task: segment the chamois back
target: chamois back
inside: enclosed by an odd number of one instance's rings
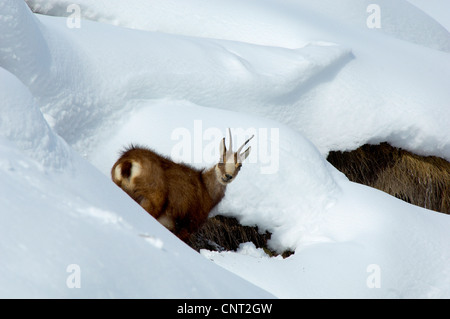
[[[175,163],[168,159],[147,148],[131,146],[122,155],[114,165],[111,171],[113,181],[146,210],[150,214],[170,230],[184,240],[204,222],[215,203],[207,191],[202,171],[184,164]]]

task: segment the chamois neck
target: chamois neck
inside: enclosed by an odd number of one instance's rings
[[[226,185],[221,184],[218,179],[216,171],[216,166],[214,166],[209,169],[205,170],[202,174],[204,182],[208,192],[214,203],[214,206],[218,204],[222,199],[225,195]]]

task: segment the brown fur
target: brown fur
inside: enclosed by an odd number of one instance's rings
[[[163,225],[184,241],[188,240],[191,234],[198,230],[201,225],[207,220],[210,211],[221,201],[225,194],[226,186],[238,175],[242,160],[248,156],[250,148],[243,153],[230,157],[225,155],[233,154],[230,149],[227,153],[223,139],[221,143],[222,161],[209,169],[199,170],[187,165],[175,163],[169,159],[156,153],[148,148],[132,146],[126,150],[112,168],[111,173],[113,181]],[[230,164],[231,157],[236,161]]]

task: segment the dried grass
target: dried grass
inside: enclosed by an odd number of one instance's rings
[[[262,248],[270,256],[278,255],[267,247],[267,242],[271,236],[270,232],[261,233],[258,231],[258,227],[247,226],[243,226],[234,218],[226,217],[218,215],[209,219],[200,229],[197,233],[193,234],[190,239],[189,244],[195,250],[205,249],[219,251],[235,251],[241,243],[251,242],[254,243],[257,248]],[[289,251],[285,251],[282,255],[284,259],[293,253]]]
[[[433,156],[426,157],[417,155],[402,149],[393,147],[387,143],[382,143],[378,145],[365,145],[351,152],[331,152],[327,158],[329,162],[342,172],[352,181],[370,186],[386,192],[409,203],[443,213],[450,214],[450,163],[441,158]]]

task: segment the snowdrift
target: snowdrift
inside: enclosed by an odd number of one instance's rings
[[[227,1],[216,0],[205,3],[194,0],[184,1],[182,6],[175,1],[147,1],[135,0],[125,3],[119,0],[104,2],[84,0],[80,2],[80,14],[84,18],[147,31],[140,40],[136,38],[138,31],[126,36],[122,30],[114,33],[114,38],[99,36],[96,31],[87,28],[88,22],[83,20],[83,26],[77,32],[88,33],[90,40],[82,46],[92,43],[104,62],[116,67],[112,69],[139,79],[138,84],[146,83],[143,77],[153,69],[164,70],[164,76],[151,76],[153,91],[132,83],[133,92],[146,91],[146,98],[162,97],[149,94],[166,89],[161,95],[185,99],[203,106],[227,109],[259,115],[286,124],[305,135],[325,155],[331,150],[350,150],[367,143],[389,142],[393,146],[405,148],[420,155],[436,155],[450,160],[450,136],[448,127],[450,91],[446,88],[450,71],[450,33],[432,18],[406,1],[380,1],[382,28],[369,29],[367,25],[369,0],[345,0],[337,4],[330,0],[314,1]],[[68,0],[41,1],[27,0],[31,7],[39,12],[67,17]],[[192,43],[218,43],[212,39],[229,40],[220,44],[231,56],[222,51],[222,60],[216,59],[215,68],[210,68],[209,62],[217,56],[214,50],[196,52],[192,50]],[[235,45],[248,47],[249,43],[266,47],[257,49],[258,55],[243,54],[235,49]],[[144,51],[146,47],[154,50],[164,50],[164,60],[139,58],[142,52],[147,58],[154,55]],[[176,43],[170,43],[171,35],[193,37],[187,47]],[[120,69],[121,65],[128,66],[126,61],[142,63],[137,77],[132,67]],[[157,35],[166,39],[152,46],[150,38]],[[140,50],[126,50],[138,41]],[[190,80],[180,79],[180,74],[190,74]],[[279,48],[290,49],[292,54],[281,53]],[[319,43],[321,47],[311,50],[307,47]],[[75,32],[66,29],[69,40]],[[265,50],[280,54],[262,55]],[[263,84],[257,80],[264,74]],[[119,61],[120,51],[126,51]],[[105,77],[114,76],[103,71]],[[169,85],[164,81],[170,75]]]
[[[185,245],[157,222],[147,215],[106,177],[75,153],[47,124],[29,89],[15,76],[1,67],[0,76],[2,105],[0,127],[1,180],[0,187],[1,198],[0,231],[2,235],[0,271],[0,296],[26,298],[233,298],[267,298],[271,295],[234,275],[212,264]],[[1,7],[2,21],[13,27],[15,19],[25,19],[18,24],[27,29],[26,23],[38,23],[24,3],[14,2]],[[21,70],[32,75],[41,56],[28,60],[30,68]],[[80,270],[77,287],[72,287],[72,269]],[[19,37],[24,39],[24,45],[31,45],[26,37]],[[25,51],[21,53],[30,54],[39,50]],[[17,56],[17,67],[23,60]],[[46,43],[39,43],[39,47],[46,48]]]
[[[367,17],[365,2],[346,1],[342,7],[325,0],[310,5],[307,1],[211,1],[206,4],[191,0],[178,5],[171,1],[80,1],[80,28],[67,26],[68,1],[26,1],[33,10],[47,15],[33,14],[24,2],[8,0],[0,5],[0,95],[2,99],[0,127],[1,191],[1,228],[0,295],[7,297],[154,297],[239,298],[286,297],[450,297],[449,261],[450,257],[449,218],[407,204],[375,190],[351,183],[323,159],[330,149],[348,150],[368,142],[386,141],[420,154],[431,154],[450,159],[450,134],[448,124],[450,94],[446,87],[450,73],[449,34],[439,23],[405,1],[380,3],[386,15],[381,30],[367,29],[363,17]],[[231,127],[237,144],[253,133],[252,152],[236,181],[228,187],[226,197],[213,213],[234,216],[244,225],[255,225],[272,233],[270,244],[274,250],[294,249],[296,254],[286,259],[270,258],[247,243],[237,252],[194,252],[149,216],[109,180],[109,170],[123,147],[132,142],[147,145],[173,158],[202,168],[216,162],[217,146],[227,127]],[[69,265],[78,265],[81,271],[81,288],[68,288]],[[404,20],[414,19],[421,23],[410,25]]]

